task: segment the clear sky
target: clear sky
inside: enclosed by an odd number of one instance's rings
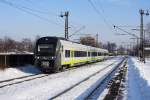
[[[3,36],[8,36],[12,38],[17,40],[21,40],[23,38],[29,38],[34,39],[36,35],[45,36],[64,36],[64,19],[58,16],[63,12],[68,11],[70,12],[69,20],[69,24],[71,28],[69,30],[69,34],[71,34],[82,27],[83,25],[86,28],[79,32],[81,33],[79,34],[93,34],[99,33],[99,37],[100,41],[105,42],[109,41],[114,42],[120,44],[123,42],[130,42],[128,41],[130,37],[131,36],[118,36],[114,34],[117,33],[122,33],[122,32],[118,30],[114,30],[112,24],[118,25],[122,25],[137,26],[140,24],[139,9],[141,8],[147,10],[145,9],[150,9],[150,0],[91,0],[95,7],[99,10],[99,14],[95,12],[95,11],[88,0],[0,0],[0,30],[1,38],[5,37]],[[145,24],[149,22],[150,22],[150,16],[146,17],[144,17],[144,22]],[[137,32],[131,31],[131,27],[127,27],[129,28],[123,28],[125,29],[136,34],[140,34]],[[76,39],[80,37],[81,35],[79,36],[75,35],[70,39]],[[107,24],[105,23],[104,19],[106,20]]]

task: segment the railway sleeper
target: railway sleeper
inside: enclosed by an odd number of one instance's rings
[[[121,83],[126,81],[125,80],[125,79],[127,68],[125,65],[126,65],[126,62],[122,68],[121,66],[115,75],[112,79],[113,80],[110,80],[107,86],[108,90],[109,89],[108,93],[105,97],[104,100],[115,100],[119,98],[117,97],[121,97],[122,93],[121,91],[123,91],[125,86]]]

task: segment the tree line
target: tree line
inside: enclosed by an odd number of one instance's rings
[[[97,43],[96,39],[93,37],[88,35],[80,38],[80,43],[86,45],[95,47],[99,47],[105,49],[106,49],[110,52],[108,53],[112,53],[115,54],[117,47],[116,43],[110,42],[105,43],[99,42]]]
[[[7,36],[3,38],[0,38],[0,52],[2,53],[11,52],[20,53],[33,52],[34,51],[35,39],[34,41],[29,38],[24,38],[20,41],[17,41]]]
[[[31,40],[30,38],[24,38],[20,41],[17,41],[7,36],[3,38],[0,38],[0,53],[12,52],[19,53],[34,52],[35,43],[38,38],[40,38],[40,36],[36,36],[35,40]],[[109,43],[102,44],[101,42],[97,43],[96,42],[95,38],[91,36],[84,36],[86,37],[81,37],[79,42],[82,44],[91,46],[96,47],[98,47],[103,48],[108,50],[109,52],[114,53],[115,50],[117,46],[115,43],[107,42]]]

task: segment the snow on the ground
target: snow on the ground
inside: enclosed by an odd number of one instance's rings
[[[96,75],[92,77],[86,81],[80,84],[74,88],[72,89],[68,92],[64,94],[57,98],[55,99],[58,100],[65,100],[63,99],[68,100],[83,100],[95,89],[106,76],[114,69],[119,62],[116,62],[116,63],[106,69],[102,71]]]
[[[148,66],[150,66],[150,58],[146,58],[146,63],[144,63]]]
[[[0,53],[0,55],[19,55],[22,54],[20,55],[28,54],[33,55],[35,53],[26,51],[21,52],[19,51],[17,52],[8,52]]]
[[[28,75],[41,73],[40,70],[39,70],[34,66],[30,65],[26,65],[28,66],[13,68],[8,68],[4,70],[0,70],[0,81],[6,80],[19,77],[26,76]]]
[[[141,62],[136,58],[130,58],[128,62],[128,90],[127,88],[128,92],[128,100],[150,100],[150,63],[148,62],[144,64],[145,63]]]
[[[125,79],[122,83],[122,87],[123,85],[122,90],[122,100],[128,100],[128,88],[127,90],[128,86],[128,71],[129,73],[128,69],[128,65],[130,64],[127,64],[126,67],[127,67],[127,71],[125,77]]]
[[[109,91],[108,87],[107,89],[106,87],[103,92],[102,92],[97,100],[104,100],[105,97]]]
[[[88,65],[85,67],[83,67],[71,70],[64,72],[53,74],[49,76],[43,78],[30,81],[15,85],[6,87],[0,89],[0,98],[3,100],[37,100],[43,100],[51,98],[53,96],[54,96],[75,84],[89,76],[101,69],[102,69],[107,66],[116,61],[120,60],[122,58],[118,57],[120,58],[115,58],[111,60],[109,60],[102,62],[97,63],[92,65]]]

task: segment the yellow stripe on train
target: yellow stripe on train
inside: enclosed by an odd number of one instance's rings
[[[62,62],[61,66],[62,65],[69,65],[73,66],[78,63],[84,63],[92,61],[102,61],[104,58],[104,56],[99,56],[101,57],[95,57],[87,58],[86,60],[82,60],[78,59],[78,60],[72,58],[68,61]],[[73,59],[73,60],[72,61],[72,59]]]

